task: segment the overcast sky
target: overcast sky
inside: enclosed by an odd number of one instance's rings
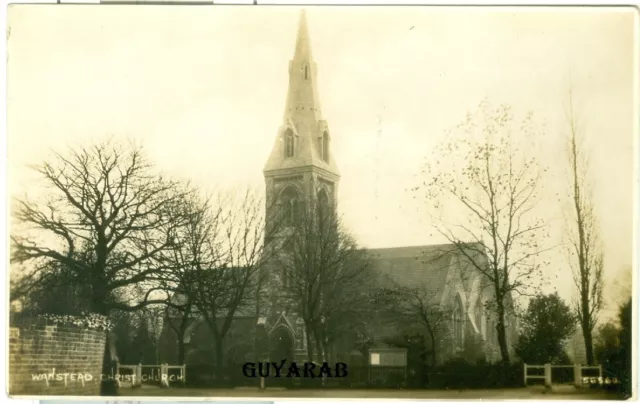
[[[396,7],[323,7],[306,9],[314,58],[318,66],[319,91],[323,114],[331,129],[333,152],[342,175],[339,192],[340,211],[361,244],[367,247],[389,247],[442,242],[432,234],[425,216],[407,189],[415,185],[424,160],[445,135],[485,98],[494,104],[510,103],[517,116],[531,111],[547,131],[542,160],[553,168],[545,183],[551,190],[564,190],[565,109],[569,88],[574,90],[574,106],[585,131],[592,162],[595,197],[605,244],[607,279],[620,279],[622,269],[630,270],[632,255],[633,124],[638,107],[634,98],[634,15],[632,8],[519,9]],[[8,77],[8,145],[10,194],[22,194],[32,183],[26,164],[41,163],[51,149],[109,137],[128,137],[144,144],[151,159],[169,174],[188,179],[208,190],[218,184],[263,187],[262,171],[283,116],[288,79],[288,62],[292,58],[300,8],[277,6],[272,7],[78,6],[66,5],[46,6],[14,5],[9,8]],[[563,276],[558,285],[563,296],[570,297],[572,282],[559,257],[556,265]],[[551,222],[557,221],[561,211],[550,197],[544,210]]]

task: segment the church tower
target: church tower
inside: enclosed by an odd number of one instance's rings
[[[318,94],[317,66],[313,59],[306,17],[303,10],[300,17],[293,59],[289,63],[289,82],[286,103],[282,123],[278,129],[274,145],[263,171],[266,188],[266,225],[269,235],[265,240],[265,250],[275,252],[276,256],[285,257],[291,253],[283,242],[293,235],[295,221],[307,212],[313,212],[324,206],[335,210],[337,201],[337,192],[340,175],[331,151],[331,133],[327,122],[323,119]],[[266,319],[270,353],[269,358],[294,358],[305,361],[307,342],[303,321],[297,310],[297,306],[283,290],[288,279],[279,260],[271,256],[270,263],[265,268],[267,286],[257,312]]]
[[[323,119],[318,93],[317,66],[312,56],[309,32],[305,12],[301,11],[293,59],[289,63],[289,83],[286,104],[282,123],[278,130],[275,143],[263,171],[266,184],[267,208],[278,207],[294,217],[298,210],[319,204],[328,204],[335,209],[337,200],[337,190],[340,177],[336,163],[331,152],[331,133],[327,122]],[[275,216],[267,214],[268,220]]]

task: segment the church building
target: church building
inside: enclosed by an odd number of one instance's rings
[[[341,176],[331,148],[333,133],[322,113],[318,88],[318,66],[313,58],[307,21],[303,11],[300,18],[293,58],[288,64],[289,84],[283,120],[277,132],[273,148],[264,167],[267,206],[281,206],[294,215],[302,204],[312,202],[314,206],[330,206],[337,210],[339,184]],[[472,340],[487,361],[498,361],[500,357],[496,334],[495,321],[487,308],[491,301],[493,290],[484,277],[469,268],[469,263],[450,244],[372,249],[367,250],[374,270],[389,284],[411,287],[423,287],[440,307],[446,308],[448,315],[439,345],[438,362],[470,354],[467,341]],[[251,312],[239,313],[235,330],[228,336],[231,361],[240,363],[250,359],[256,343],[239,337],[253,332],[256,327],[260,329],[272,352],[275,346],[297,361],[306,362],[307,355],[304,322],[291,303],[273,296],[275,288],[269,290],[272,304]],[[185,358],[187,365],[200,363],[211,356],[202,354],[208,340],[206,327],[196,322],[190,326],[186,336],[187,350]],[[381,328],[374,347],[383,348],[385,334],[399,333],[397,328]],[[512,345],[515,337],[515,323],[511,318],[508,322],[507,339]],[[473,245],[472,249],[478,257],[473,262],[480,262],[485,257],[483,245]],[[271,282],[283,281],[284,277],[278,277],[278,268],[274,267]],[[270,220],[267,214],[267,227]]]

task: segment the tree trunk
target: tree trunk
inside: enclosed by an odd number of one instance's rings
[[[98,314],[106,316],[110,315],[109,314],[109,310],[107,306],[107,302],[108,292],[103,284],[106,283],[102,280],[97,280],[93,282],[92,289],[91,306],[92,312]]]
[[[505,365],[509,364],[510,360],[507,343],[506,334],[505,316],[504,303],[500,300],[498,300],[498,320],[496,326],[496,328],[502,361]]]
[[[111,358],[115,356],[115,352],[112,352],[112,347],[116,347],[113,341],[113,336],[108,330],[106,333],[106,338],[102,364],[102,374],[106,376],[110,376],[114,373],[117,366],[117,360]],[[106,377],[101,381],[100,390],[100,395],[107,396],[118,396],[118,387],[115,380],[108,380],[110,377]]]
[[[216,359],[215,376],[218,381],[223,381],[225,373],[224,370],[224,362],[223,343],[221,338],[215,338],[215,355]]]
[[[312,336],[309,327],[305,327],[306,329],[305,335],[306,333],[307,352],[308,362],[313,362],[314,353],[313,346]]]
[[[92,285],[92,292],[91,308],[94,313],[106,316],[109,314],[109,310],[106,304],[107,298],[107,292],[103,284],[96,284]],[[115,368],[117,362],[111,357],[115,357],[116,353],[112,351],[112,346],[115,350],[115,344],[113,344],[113,337],[110,332],[106,332],[105,346],[101,370],[103,375],[111,375]],[[114,396],[118,395],[118,388],[115,380],[101,380],[100,395],[107,396]],[[108,379],[108,377],[103,378]]]
[[[429,330],[429,334],[431,342],[431,365],[433,369],[437,366],[436,357],[436,340],[435,333]]]
[[[316,355],[317,362],[322,363],[323,361],[323,357],[322,342],[318,335],[317,331],[314,336],[315,341],[316,345],[316,351],[317,357]]]
[[[183,337],[178,339],[178,365],[184,365],[185,363],[185,346],[184,339]]]
[[[593,343],[592,337],[592,333],[589,327],[588,323],[584,322],[582,327],[582,331],[585,345],[585,349],[587,364],[588,366],[592,366],[594,362]]]

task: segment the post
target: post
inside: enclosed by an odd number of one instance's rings
[[[523,366],[524,367],[523,374],[524,385],[526,388],[527,384],[527,365],[525,362]]]
[[[552,379],[551,364],[548,363],[544,365],[544,377],[545,385],[547,388],[551,388],[552,383]]]
[[[578,388],[582,387],[582,365],[580,364],[574,364],[574,385],[577,389]]]
[[[265,379],[261,374],[260,377],[260,389],[265,389],[265,385],[266,383]],[[269,360],[268,356],[264,353],[261,355],[262,357],[261,361],[264,362],[268,362]]]
[[[140,363],[135,367],[134,371],[135,369],[136,379],[137,385],[141,386],[142,382],[142,364]]]
[[[604,385],[603,374],[603,368],[601,364],[599,366],[598,364],[599,372],[599,383],[601,386]]]
[[[161,365],[160,369],[161,375],[161,386],[165,387],[169,387],[168,368],[168,364],[166,363]]]

